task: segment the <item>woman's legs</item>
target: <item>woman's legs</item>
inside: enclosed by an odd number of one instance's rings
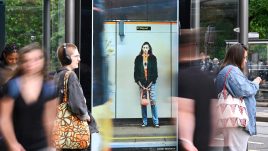
[[[142,115],[142,123],[143,121],[142,125],[143,123],[146,127],[147,125],[147,106],[145,106],[141,105]]]
[[[159,121],[158,117],[157,108],[154,101],[151,101],[151,108],[152,116],[153,124],[156,125],[154,126],[159,125]]]
[[[224,140],[224,145],[228,148],[227,151],[246,151],[247,149],[247,143],[250,136],[248,133],[241,128],[227,128],[223,130]]]
[[[152,84],[150,88],[149,94],[150,92],[151,108],[152,116],[153,124],[155,125],[159,125],[159,124],[158,114],[156,104],[157,97],[156,88],[156,84]]]

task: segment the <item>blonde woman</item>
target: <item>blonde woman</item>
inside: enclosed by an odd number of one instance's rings
[[[42,151],[49,150],[50,134],[56,114],[56,107],[58,103],[57,98],[56,88],[53,82],[47,80],[46,75],[46,61],[44,52],[40,46],[36,43],[32,43],[22,48],[19,52],[19,59],[17,71],[15,77],[8,81],[5,94],[3,98],[0,102],[0,110],[1,130],[9,151],[25,151],[31,150]]]

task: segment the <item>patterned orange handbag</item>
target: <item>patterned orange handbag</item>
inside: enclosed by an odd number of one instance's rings
[[[82,121],[71,112],[69,107],[67,103],[68,102],[67,87],[68,79],[71,72],[72,71],[67,71],[64,76],[64,91],[63,102],[58,106],[57,111],[57,115],[52,132],[52,142],[55,148],[60,149],[87,149],[90,144],[90,132],[89,127],[87,121]]]

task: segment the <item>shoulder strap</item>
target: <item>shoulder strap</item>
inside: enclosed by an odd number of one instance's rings
[[[72,71],[67,71],[64,76],[64,89],[63,102],[68,102],[68,93],[67,95],[68,91],[68,83],[69,77]]]
[[[224,82],[223,91],[225,97],[227,94],[226,84],[226,80],[229,74],[232,69],[232,67],[230,67],[227,72],[224,79]]]

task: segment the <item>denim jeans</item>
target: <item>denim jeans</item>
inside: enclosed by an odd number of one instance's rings
[[[156,92],[156,84],[152,84],[150,89],[149,92],[150,103],[151,107],[152,117],[153,123],[154,125],[158,125],[159,123],[158,115],[157,110],[156,101],[157,97]],[[142,120],[143,124],[147,125],[148,124],[147,117],[147,106],[142,106],[141,104],[142,116]]]

